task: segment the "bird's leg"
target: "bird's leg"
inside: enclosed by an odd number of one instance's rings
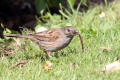
[[[48,57],[52,57],[51,54],[51,52],[49,51],[44,51],[47,55]]]
[[[47,53],[48,57],[52,57],[51,54],[52,53],[48,51]]]

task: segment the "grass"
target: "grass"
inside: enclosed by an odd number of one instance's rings
[[[115,2],[106,6],[100,5],[93,8],[90,8],[87,12],[79,13],[76,14],[76,12],[71,16],[69,16],[69,19],[63,21],[61,25],[62,26],[69,24],[75,25],[79,33],[83,36],[85,47],[85,51],[82,55],[81,50],[81,46],[80,41],[78,37],[74,37],[74,38],[68,47],[67,47],[61,51],[55,53],[54,52],[51,59],[44,58],[45,54],[39,48],[39,47],[30,40],[26,40],[22,39],[22,46],[17,48],[11,43],[9,47],[10,47],[16,50],[14,50],[14,56],[0,57],[0,80],[120,80],[119,73],[120,75],[120,71],[116,71],[108,74],[103,74],[101,73],[102,69],[105,65],[113,62],[117,60],[117,59],[120,55],[120,20],[118,17],[119,10],[120,8],[120,4],[119,4]],[[10,66],[18,61],[22,60],[26,60],[27,59],[33,59],[22,67],[16,67],[9,69]],[[48,71],[44,70],[43,67],[43,63],[48,60],[52,62],[53,64],[52,70]],[[101,11],[101,10],[105,12],[106,15],[103,19],[98,16]],[[112,48],[112,50],[100,50],[101,45],[108,48]],[[70,66],[71,63],[75,63],[75,67]]]

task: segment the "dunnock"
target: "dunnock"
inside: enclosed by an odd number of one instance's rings
[[[68,26],[67,27],[61,28],[53,28],[45,31],[32,34],[26,35],[11,34],[4,34],[4,36],[11,37],[27,38],[28,38],[35,41],[39,46],[41,48],[46,52],[44,53],[48,53],[46,54],[50,57],[51,52],[54,52],[64,48],[69,44],[75,35],[78,35],[80,36],[82,47],[82,51],[84,51],[83,41],[81,36],[79,35],[81,34],[78,34],[78,33],[75,28],[76,27]]]

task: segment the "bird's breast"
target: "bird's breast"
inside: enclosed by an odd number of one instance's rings
[[[71,42],[72,38],[63,38],[56,40],[53,44],[53,46],[49,48],[49,51],[57,51],[64,48]]]

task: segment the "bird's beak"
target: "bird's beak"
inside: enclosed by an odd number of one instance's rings
[[[73,31],[73,35],[79,35],[79,33],[75,31],[74,33]]]

